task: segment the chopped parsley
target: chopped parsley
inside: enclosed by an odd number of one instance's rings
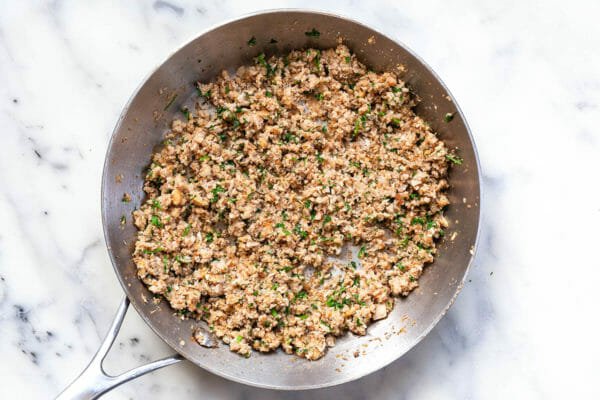
[[[190,234],[191,226],[192,225],[188,224],[183,231],[183,232],[182,236],[185,237]]]
[[[321,324],[329,329],[330,332],[331,330],[331,329],[330,325],[323,320],[320,320],[320,322]]]
[[[414,217],[411,222],[411,225],[417,225],[415,224],[425,225],[426,221],[424,218],[420,217]]]
[[[361,124],[361,120],[360,119],[356,119],[354,126],[353,132],[353,136],[357,136],[360,131]]]
[[[179,110],[184,114],[184,115],[188,121],[191,120],[191,114],[188,108],[186,107],[184,107]]]
[[[446,154],[446,159],[450,161],[454,164],[457,165],[462,165],[463,161],[464,160],[460,157],[456,155],[448,154]]]
[[[339,309],[343,308],[343,304],[339,302],[334,298],[331,296],[329,296],[326,301],[326,305],[329,307],[336,308],[334,309]]]
[[[357,254],[358,259],[359,258],[363,258],[367,255],[366,250],[366,246],[364,245],[362,246],[361,246]]]
[[[247,45],[250,47],[252,47],[256,45],[257,41],[257,39],[253,36],[247,41]]]
[[[211,96],[211,90],[207,90],[204,94],[202,91],[200,88],[201,87],[198,87],[196,88],[199,96],[204,98],[208,100]]]
[[[150,218],[150,223],[155,226],[159,228],[161,228],[164,226],[160,219],[157,215],[152,215],[151,220]]]
[[[311,37],[318,37],[320,36],[320,32],[314,28],[311,29],[313,30],[305,32],[305,35]]]
[[[447,123],[451,122],[454,118],[455,113],[446,113],[444,116],[444,121]]]
[[[268,63],[265,58],[265,54],[261,52],[256,58],[257,62],[265,67],[267,75],[267,77],[270,77],[275,72],[275,68]]]
[[[307,298],[308,295],[306,291],[302,290],[296,294],[295,297],[297,299],[302,299]]]
[[[205,234],[205,239],[207,243],[212,243],[214,239],[214,234],[211,232],[209,232]]]
[[[295,234],[296,234],[301,237],[300,238],[304,239],[308,237],[308,232],[303,230],[302,229],[301,225],[299,223],[297,224],[296,224],[293,230]]]
[[[225,192],[225,190],[222,186],[218,185],[216,185],[216,186],[211,192],[213,196],[210,201],[211,203],[215,203],[219,200],[219,196],[218,194],[222,192]]]

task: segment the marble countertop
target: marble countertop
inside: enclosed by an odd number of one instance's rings
[[[278,6],[323,9],[353,17],[407,44],[437,71],[456,97],[470,123],[480,154],[483,172],[483,228],[479,251],[466,285],[450,312],[418,346],[390,366],[361,380],[330,389],[297,393],[272,392],[226,381],[184,362],[128,383],[107,395],[106,399],[303,399],[326,398],[355,399],[413,399],[600,398],[600,386],[596,381],[600,361],[598,296],[600,262],[595,253],[600,222],[600,23],[600,3],[588,1],[430,1],[329,2],[306,0],[278,2]],[[101,168],[109,136],[123,105],[143,78],[174,49],[206,27],[249,12],[273,7],[273,1],[202,1],[167,0],[89,3],[59,0],[38,2],[0,2],[0,222],[0,367],[0,398],[40,399],[53,397],[87,364],[105,334],[122,295],[104,245],[99,208]],[[117,372],[171,352],[132,311],[107,362],[107,370]]]

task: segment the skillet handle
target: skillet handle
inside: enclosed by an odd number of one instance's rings
[[[119,331],[128,308],[129,304],[129,300],[126,296],[121,303],[108,332],[99,349],[89,364],[77,378],[62,392],[56,398],[56,400],[92,400],[100,398],[103,394],[122,384],[145,374],[178,362],[184,359],[179,355],[173,355],[130,370],[122,374],[115,376],[108,375],[104,370],[102,364],[116,337]]]

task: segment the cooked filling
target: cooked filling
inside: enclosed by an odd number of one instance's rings
[[[215,82],[197,84],[200,97],[193,111],[183,110],[186,119],[174,121],[161,150],[155,153],[145,181],[146,202],[134,214],[139,233],[133,257],[141,279],[154,294],[163,296],[183,316],[204,319],[210,328],[233,351],[249,357],[252,349],[267,352],[279,349],[313,360],[320,358],[346,330],[362,336],[372,322],[386,317],[393,307],[393,296],[407,296],[417,285],[424,266],[434,260],[437,239],[447,223],[441,211],[450,203],[445,194],[448,184],[446,179],[449,162],[457,160],[422,119],[414,114],[415,99],[395,71],[379,73],[367,70],[343,44],[334,49],[294,51],[282,58],[256,57],[254,65],[240,67],[234,77],[223,71]]]

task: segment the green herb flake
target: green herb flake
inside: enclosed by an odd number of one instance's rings
[[[252,47],[256,45],[257,43],[257,39],[253,36],[247,41],[247,45],[250,47]]]
[[[318,37],[320,36],[320,32],[314,28],[311,29],[313,30],[305,32],[305,35],[311,37]]]
[[[266,97],[271,98],[273,97],[273,93],[269,91],[266,91],[265,94]]]
[[[206,243],[212,243],[214,239],[214,234],[211,232],[209,232],[205,234],[205,237]]]
[[[414,217],[411,222],[411,225],[417,225],[415,224],[425,225],[426,221],[424,218],[420,217]]]
[[[308,317],[308,315],[306,314],[302,314],[297,316],[302,320],[306,320]]]
[[[211,90],[207,90],[204,94],[202,91],[199,86],[196,89],[198,93],[199,96],[204,98],[208,100],[211,96]]]
[[[189,223],[184,229],[182,235],[184,237],[185,237],[190,234],[191,229],[191,225]]]
[[[399,270],[404,272],[406,269],[406,268],[401,262],[399,262],[395,264],[396,268],[401,269]]]
[[[184,107],[179,110],[184,114],[184,115],[188,121],[191,120],[192,117],[190,112],[188,108],[186,107]]]
[[[239,335],[235,338],[236,342],[240,343],[243,339],[244,338],[240,335]]]
[[[454,118],[455,113],[446,113],[444,116],[444,121],[447,123],[451,122]]]
[[[265,58],[265,54],[261,52],[256,58],[257,62],[265,67],[267,75],[267,77],[271,76],[275,72],[275,68],[268,63]]]
[[[348,64],[352,63],[351,62],[351,58],[350,56],[346,56],[345,58],[345,62]]]
[[[157,215],[152,215],[151,219],[150,220],[151,224],[159,228],[161,228],[164,226],[160,219]]]
[[[308,237],[308,232],[303,230],[302,229],[300,223],[296,224],[293,230],[295,234],[297,234],[302,239],[304,239]]]
[[[270,312],[273,317],[276,318],[280,315],[279,314],[276,309],[271,309]]]
[[[303,290],[299,292],[295,295],[296,300],[297,299],[302,299],[307,298],[308,295],[306,291]]]
[[[215,185],[217,186],[210,192],[214,195],[213,196],[210,201],[212,203],[216,203],[219,199],[219,193],[227,191],[221,186],[219,185]]]
[[[360,119],[357,119],[355,122],[353,132],[353,136],[357,136],[360,131],[361,123]]]
[[[362,246],[361,246],[357,254],[358,259],[359,258],[363,258],[367,255],[366,250],[366,246],[364,245]]]
[[[446,154],[446,159],[452,162],[453,164],[458,165],[462,165],[463,161],[463,159],[457,155],[450,154]]]

